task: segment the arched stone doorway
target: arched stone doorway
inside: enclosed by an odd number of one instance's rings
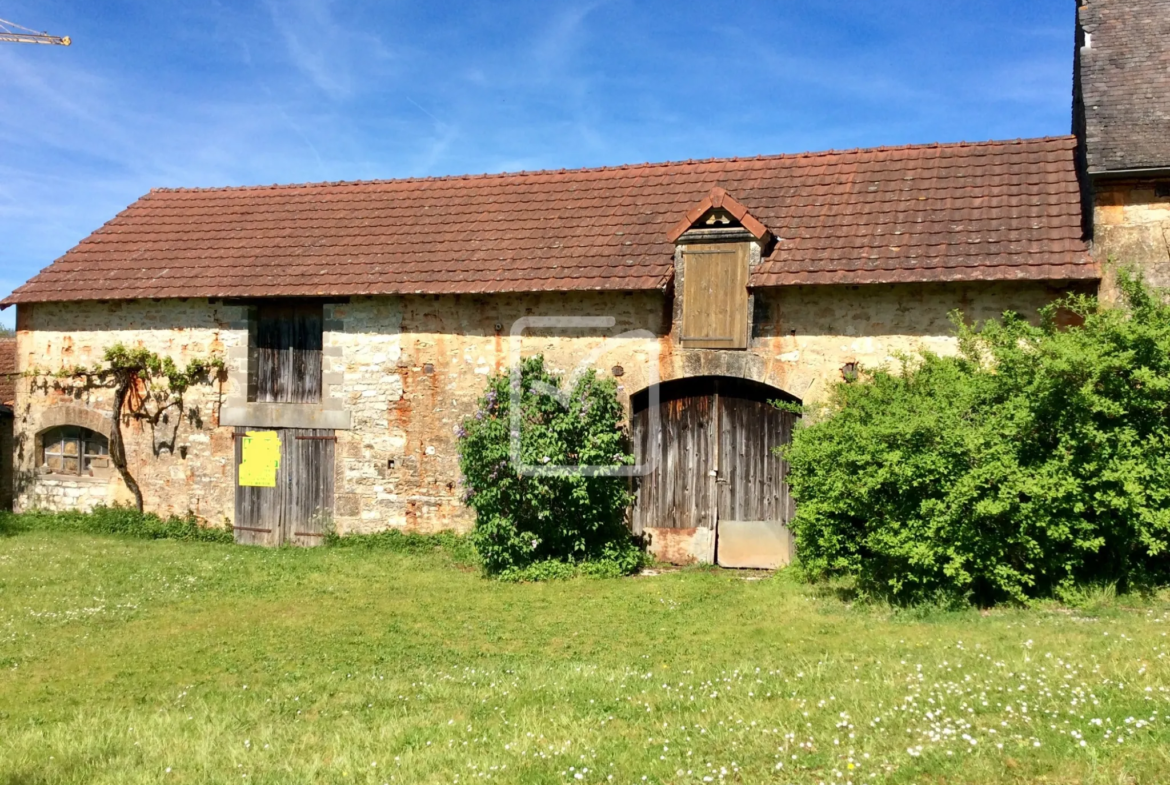
[[[631,396],[631,432],[638,463],[649,466],[651,470],[637,481],[632,522],[634,532],[645,537],[653,554],[672,563],[716,562],[725,566],[767,568],[785,565],[792,557],[792,540],[787,525],[795,509],[786,484],[787,466],[774,449],[790,442],[797,415],[774,406],[771,401],[796,399],[780,390],[748,379],[718,376],[702,376],[666,382]]]

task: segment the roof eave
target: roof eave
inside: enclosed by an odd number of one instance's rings
[[[1157,177],[1170,177],[1170,167],[1160,166],[1156,167],[1144,167],[1121,169],[1090,169],[1088,173],[1090,179],[1094,181],[1113,179],[1127,179]]]
[[[1099,281],[1101,277],[1100,265],[1093,261],[1020,266],[1006,265],[967,267],[932,267],[915,270],[845,270],[799,271],[757,274],[748,284],[753,289],[805,286],[907,284],[919,283],[1012,282]]]

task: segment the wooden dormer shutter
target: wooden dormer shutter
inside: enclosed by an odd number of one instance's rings
[[[746,349],[748,344],[748,243],[744,242],[687,245],[682,250],[683,280],[683,295],[681,343],[684,348]]]

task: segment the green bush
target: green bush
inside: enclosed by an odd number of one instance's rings
[[[130,507],[111,507],[99,506],[91,512],[55,512],[35,511],[19,514],[6,514],[0,525],[0,531],[15,533],[21,531],[63,531],[93,534],[114,534],[146,539],[168,539],[189,541],[233,543],[233,533],[230,526],[220,527],[202,526],[193,515],[185,517],[174,516],[164,519],[152,513],[141,513]]]
[[[1170,309],[1138,280],[1121,275],[1122,307],[1106,309],[1087,296],[1069,297],[1041,311],[1039,327],[1011,313],[978,329],[956,320],[962,353],[949,359],[928,354],[916,361],[904,360],[899,374],[879,369],[858,382],[837,385],[824,418],[797,431],[785,454],[791,466],[789,482],[798,507],[793,524],[802,568],[813,578],[851,576],[863,592],[903,602],[996,602],[1069,597],[1088,586],[1114,585],[1121,591],[1167,582],[1170,570]],[[1057,324],[1070,312],[1084,319],[1082,325],[1064,329]]]
[[[579,466],[618,467],[634,463],[622,425],[624,418],[613,380],[600,380],[592,371],[581,375],[563,401],[557,399],[561,379],[545,370],[542,356],[525,360],[520,367],[520,457],[525,465],[551,468],[530,477],[519,473],[511,460],[511,376],[508,372],[490,378],[477,412],[457,429],[466,503],[476,511],[476,523],[471,537],[487,572],[516,580],[534,580],[580,573],[625,574],[636,570],[643,559],[625,524],[625,513],[632,499],[626,477],[588,476],[572,468]]]

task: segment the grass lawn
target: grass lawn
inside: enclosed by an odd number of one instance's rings
[[[351,549],[277,550],[39,531],[0,536],[0,784],[63,783],[556,783],[1167,782],[1170,778],[1170,601],[1125,599],[1086,608],[915,614],[851,606],[780,577],[749,580],[734,571],[690,570],[650,577],[513,586],[485,580],[441,552],[413,554]]]

